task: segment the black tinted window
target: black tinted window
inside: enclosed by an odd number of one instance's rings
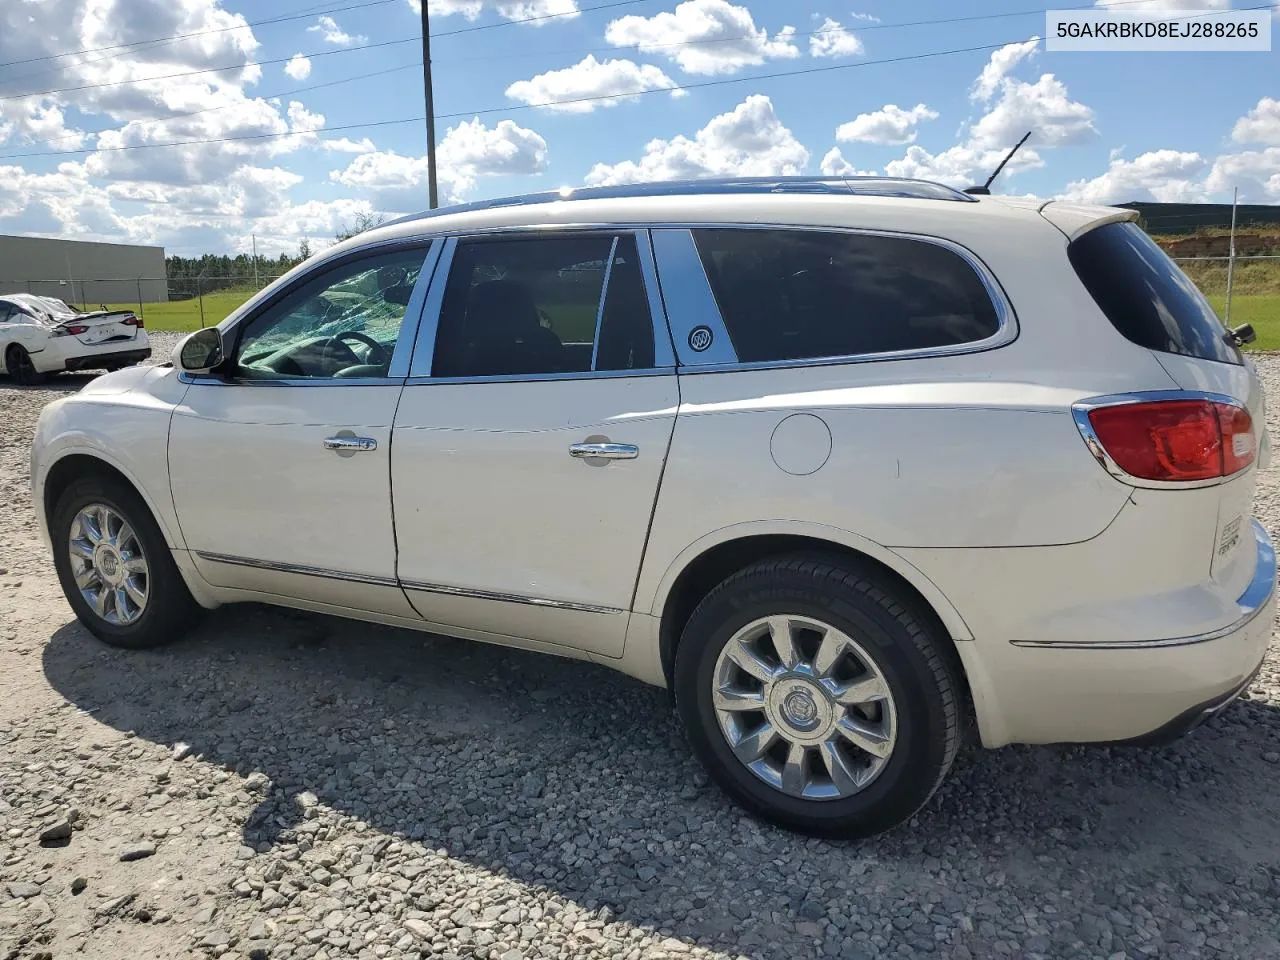
[[[444,298],[433,366],[433,376],[462,377],[560,373],[651,368],[655,362],[652,323],[633,235],[591,235],[583,236],[461,241],[455,253]]]
[[[779,230],[711,229],[694,231],[698,249],[739,360],[749,362],[846,356],[959,345],[987,339],[999,330],[999,318],[984,285],[964,258],[937,244],[909,239],[854,234]]]
[[[1197,287],[1141,228],[1131,223],[1114,223],[1092,230],[1070,244],[1068,250],[1071,263],[1090,294],[1118,332],[1131,341],[1149,349],[1224,362],[1241,363],[1239,352],[1225,341],[1226,329]]]

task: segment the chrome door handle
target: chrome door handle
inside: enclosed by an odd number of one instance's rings
[[[610,459],[636,459],[639,455],[639,447],[632,444],[608,443],[589,443],[574,443],[569,447],[570,456],[577,458]]]
[[[323,443],[324,448],[329,450],[359,452],[372,451],[377,449],[377,440],[372,438],[349,436],[335,436],[324,438]]]

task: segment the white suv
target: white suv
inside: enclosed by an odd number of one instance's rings
[[[877,179],[715,181],[580,191],[474,205],[392,223],[340,244],[285,276],[214,328],[190,335],[169,366],[118,371],[45,408],[34,444],[31,480],[64,590],[80,621],[109,644],[142,648],[180,636],[203,606],[261,601],[592,660],[671,690],[696,754],[728,793],[756,814],[807,832],[866,836],[910,817],[943,781],[970,718],[985,744],[1150,741],[1182,733],[1235,698],[1256,673],[1271,634],[1276,555],[1250,508],[1257,466],[1266,453],[1262,393],[1251,366],[1195,288],[1122,210],[969,196],[935,184]]]

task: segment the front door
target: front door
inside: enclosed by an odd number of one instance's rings
[[[401,581],[416,610],[428,621],[502,637],[619,656],[678,403],[673,352],[661,318],[646,233],[584,231],[521,236],[505,234],[448,241],[423,319],[423,331],[395,422],[391,464]]]
[[[428,244],[418,244],[357,254],[307,274],[225,333],[230,357],[219,376],[195,377],[173,418],[169,446],[172,493],[183,534],[199,572],[212,584],[417,619],[396,582],[389,478],[391,425],[403,385],[432,260]]]

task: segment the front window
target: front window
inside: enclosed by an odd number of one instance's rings
[[[401,330],[408,304],[423,265],[425,250],[421,247],[369,256],[322,271],[267,307],[244,326],[239,338],[234,359],[234,376],[246,379],[348,378],[386,377]]]

